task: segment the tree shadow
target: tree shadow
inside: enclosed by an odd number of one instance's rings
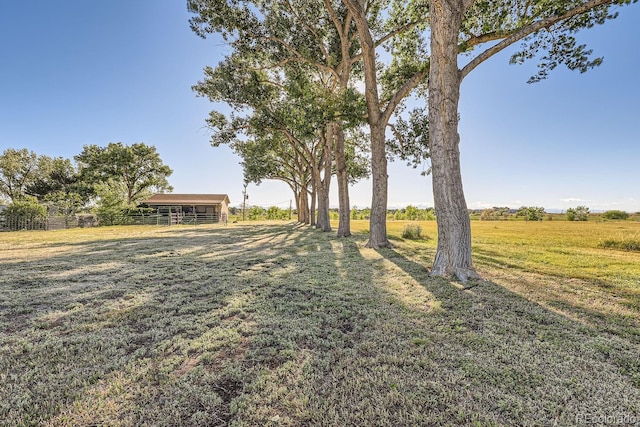
[[[424,267],[402,251],[363,249],[364,235],[338,240],[330,233],[285,224],[253,227],[163,230],[160,235],[85,242],[29,262],[0,262],[0,268],[11,273],[0,278],[0,355],[0,372],[7,372],[10,386],[0,391],[0,417],[18,424],[33,420],[53,425],[76,424],[228,425],[234,422],[246,425],[471,425],[575,424],[575,414],[603,407],[617,412],[636,410],[640,395],[635,378],[637,346],[621,338],[600,336],[598,330],[534,304],[488,281],[467,292],[453,282],[429,278]]]
[[[638,318],[614,314],[606,316],[584,307],[529,299],[489,280],[476,281],[468,291],[462,284],[442,278],[429,278],[427,269],[397,248],[379,251],[385,258],[422,285],[442,303],[442,321],[452,325],[451,333],[442,339],[442,348],[460,345],[458,354],[470,357],[451,357],[466,368],[465,377],[469,384],[484,382],[490,395],[502,395],[509,387],[516,387],[516,395],[522,393],[516,401],[521,410],[540,403],[540,393],[545,393],[544,404],[554,408],[556,420],[562,425],[574,425],[579,414],[589,414],[601,399],[609,400],[613,395],[629,403],[625,390],[637,392],[640,385],[640,361],[636,356],[640,351]],[[633,403],[609,408],[610,413],[637,413],[638,403]],[[610,372],[623,387],[615,391],[609,388],[611,380],[597,373]],[[592,408],[580,401],[588,388]],[[480,360],[473,368],[469,368],[469,359]]]

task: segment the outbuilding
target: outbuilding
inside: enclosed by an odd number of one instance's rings
[[[228,218],[228,207],[230,202],[227,194],[185,194],[170,193],[166,194],[155,194],[148,199],[143,201],[142,205],[153,209],[158,218],[158,222],[161,223],[166,219],[168,224],[194,224],[227,222]]]

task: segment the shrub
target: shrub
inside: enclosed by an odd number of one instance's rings
[[[394,217],[395,220],[405,220],[406,218],[405,213],[401,210],[400,209],[395,212]]]
[[[280,208],[275,206],[270,206],[266,211],[266,219],[269,220],[285,220],[289,219],[289,211]]]
[[[253,206],[248,210],[247,215],[248,219],[251,220],[259,220],[264,219],[265,215],[265,209],[259,206]]]
[[[506,220],[510,215],[510,209],[507,207],[492,207],[494,208],[483,209],[480,215],[480,220],[487,221],[502,220]]]
[[[414,240],[417,240],[422,238],[421,233],[422,233],[422,229],[420,225],[416,224],[409,224],[404,227],[402,234],[402,238]]]
[[[629,215],[627,212],[619,210],[611,210],[604,212],[602,216],[604,219],[613,220],[624,220],[628,219]]]
[[[46,228],[47,212],[46,207],[38,203],[37,199],[32,196],[24,196],[10,204],[1,214],[3,222],[8,229],[15,230],[28,229],[26,230]]]

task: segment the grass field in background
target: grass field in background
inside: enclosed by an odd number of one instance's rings
[[[394,248],[377,251],[365,248],[367,222],[353,221],[354,237],[345,240],[289,222],[188,227],[110,227],[47,232],[0,233],[0,425],[127,425],[341,426],[458,425],[579,425],[599,417],[640,417],[640,253],[600,247],[604,240],[638,239],[640,224],[631,222],[473,222],[474,261],[483,278],[466,291],[459,283],[427,276],[438,239],[434,222],[421,223],[423,240],[400,239],[405,222],[388,222]]]

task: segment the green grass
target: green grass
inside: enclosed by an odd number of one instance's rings
[[[457,282],[427,277],[437,239],[412,241],[400,239],[405,222],[391,222],[388,229],[396,248],[377,251],[363,248],[364,232],[346,240],[293,224],[244,224],[225,227],[115,227],[49,232],[0,233],[0,425],[108,425],[359,426],[446,425],[579,425],[578,416],[640,416],[640,311],[639,300],[640,254],[599,248],[600,241],[637,234],[637,223],[473,223],[475,261],[485,280],[466,292]],[[435,223],[423,222],[423,234],[436,237]],[[367,229],[368,223],[355,221],[354,229]]]

